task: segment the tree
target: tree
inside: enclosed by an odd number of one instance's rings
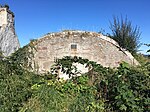
[[[118,17],[114,16],[113,18],[113,22],[110,22],[110,28],[112,32],[112,36],[111,36],[114,40],[118,42],[119,45],[123,48],[127,50],[133,54],[135,54],[138,50],[138,49],[140,46],[140,41],[139,43],[141,32],[139,31],[139,27],[135,26],[136,27],[133,27],[131,21],[128,21],[127,16],[124,20],[122,17],[122,15],[120,19]]]

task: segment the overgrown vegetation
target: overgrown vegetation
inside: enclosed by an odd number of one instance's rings
[[[28,71],[25,67],[26,63],[28,63],[25,58],[20,58],[28,54],[26,51],[27,48],[25,47],[10,57],[4,59],[0,59],[0,112],[120,112],[118,111],[127,112],[146,112],[150,111],[149,105],[150,103],[150,64],[148,63],[143,65],[139,67],[130,67],[127,63],[123,63],[116,69],[112,69],[103,67],[95,62],[90,61],[86,59],[82,59],[81,57],[64,57],[63,59],[59,59],[56,63],[56,65],[59,65],[64,68],[64,72],[68,72],[69,75],[73,75],[70,71],[73,62],[78,63],[87,64],[87,66],[92,66],[89,72],[79,77],[75,77],[70,80],[65,81],[57,78],[56,76],[49,73],[44,76],[40,76],[34,73]]]
[[[140,33],[139,27],[135,26],[137,27],[133,27],[132,24],[132,22],[127,19],[127,16],[124,20],[122,17],[122,15],[120,19],[119,18],[114,16],[113,21],[114,22],[110,23],[110,28],[112,32],[112,35],[109,36],[111,37],[118,42],[119,45],[123,48],[127,50],[133,54],[136,54],[138,50],[138,49],[140,46],[141,45],[139,41],[140,40],[140,36],[141,32]]]

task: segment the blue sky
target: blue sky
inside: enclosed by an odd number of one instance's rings
[[[30,39],[35,39],[40,37],[47,33],[52,32],[58,32],[65,29],[69,29],[82,30],[98,32],[102,29],[104,29],[106,33],[111,33],[110,28],[109,30],[110,22],[111,20],[112,22],[113,16],[118,16],[122,15],[123,17],[127,16],[128,20],[132,21],[132,25],[135,26],[139,26],[142,33],[141,36],[141,42],[144,43],[150,43],[150,0],[0,0],[0,4],[8,4],[15,15],[15,24],[16,32],[20,41],[21,46],[23,46],[29,43]],[[142,46],[140,49],[142,50],[142,53],[145,53],[148,48],[146,46]]]

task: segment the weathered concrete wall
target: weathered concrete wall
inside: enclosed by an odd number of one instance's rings
[[[39,66],[39,72],[42,73],[50,70],[51,65],[53,65],[55,59],[57,58],[61,58],[65,56],[77,56],[89,59],[89,60],[94,61],[106,67],[116,67],[123,61],[125,61],[133,65],[137,65],[138,63],[134,58],[128,51],[124,51],[114,40],[110,38],[97,33],[92,32],[78,31],[62,31],[64,32],[48,34],[43,37],[39,39],[34,43],[36,47],[37,51],[35,53],[35,60],[34,58],[35,63]]]
[[[1,50],[4,56],[8,56],[12,53],[16,51],[20,46],[19,41],[17,37],[15,32],[14,21],[14,15],[8,8],[4,7],[0,7],[0,52]]]

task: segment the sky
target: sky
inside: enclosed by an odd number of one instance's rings
[[[98,32],[104,30],[105,30],[105,33],[111,33],[110,26],[110,22],[113,22],[113,16],[119,16],[117,17],[123,16],[123,18],[128,17],[128,20],[132,22],[133,27],[137,26],[140,27],[141,34],[140,41],[142,43],[150,43],[150,0],[0,0],[0,4],[8,4],[11,10],[14,12],[15,16],[15,27],[16,33],[19,39],[21,46],[23,46],[29,43],[31,39],[35,39],[39,38],[48,33],[53,32],[59,32],[66,29],[69,30],[82,30],[87,31]],[[143,45],[140,48],[141,52],[145,54],[148,47],[147,47]]]

